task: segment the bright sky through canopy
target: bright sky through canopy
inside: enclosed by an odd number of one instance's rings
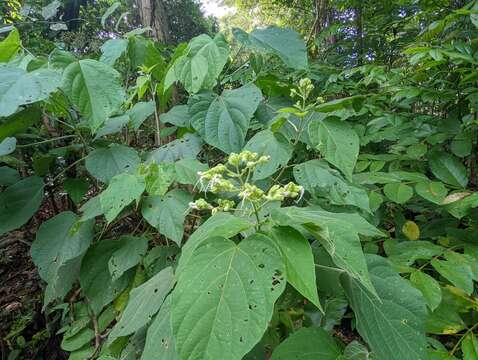
[[[233,10],[229,7],[224,5],[219,4],[222,2],[219,0],[201,0],[203,10],[204,10],[206,15],[211,15],[216,17],[219,18],[232,11]]]

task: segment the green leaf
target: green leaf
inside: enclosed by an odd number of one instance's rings
[[[10,186],[1,193],[0,194],[0,236],[23,225],[34,215],[39,208],[42,202],[44,194],[44,185],[42,179],[36,176],[32,176],[24,179]]]
[[[363,185],[378,184],[399,183],[403,181],[408,182],[428,182],[429,180],[426,176],[420,173],[416,173],[401,171],[393,171],[388,173],[384,172],[365,172],[357,174],[354,174],[353,178],[355,183],[358,183]]]
[[[229,54],[229,47],[222,34],[218,33],[213,39],[205,34],[200,35],[192,39],[189,43],[183,55],[176,59],[166,75],[164,87],[166,89],[170,87],[174,82],[179,81],[189,93],[197,93],[199,90],[212,88],[215,84],[216,80],[221,73],[227,61]]]
[[[61,70],[65,69],[68,65],[77,60],[75,56],[70,52],[62,50],[55,48],[50,54],[48,59],[50,67],[57,69],[61,69]]]
[[[447,211],[455,217],[459,219],[463,218],[473,208],[478,207],[478,192],[475,192],[464,197],[458,200],[447,203],[447,198],[445,198],[444,203]],[[456,194],[452,194],[447,197],[453,197]]]
[[[307,239],[296,230],[290,227],[273,227],[270,234],[272,239],[276,244],[282,253],[286,267],[287,281],[318,308],[322,310],[317,291],[315,267],[314,259],[311,247]]]
[[[365,190],[352,185],[345,181],[337,171],[332,169],[322,160],[311,160],[295,166],[293,171],[295,180],[312,194],[327,198],[332,204],[339,205],[348,205],[355,206],[364,210],[370,213],[369,196]]]
[[[180,127],[185,127],[190,128],[190,117],[187,105],[176,105],[167,112],[161,115],[160,118],[163,123],[168,123]]]
[[[40,121],[41,117],[41,112],[36,106],[32,106],[25,109],[16,113],[12,116],[6,119],[6,121],[2,124],[0,124],[0,141],[1,141],[8,137],[25,131],[31,127],[35,122]]]
[[[16,67],[1,66],[0,69],[0,116],[9,116],[15,113],[20,106],[30,104],[47,99],[60,85],[60,76],[58,72],[48,69],[39,69],[31,72],[27,72],[23,69]]]
[[[119,214],[124,208],[134,201],[138,202],[145,189],[145,185],[144,181],[141,177],[124,173],[116,175],[111,181],[107,189],[100,194],[100,203],[108,223],[111,223]]]
[[[109,336],[108,340],[111,344],[116,338],[129,335],[135,332],[151,321],[153,317],[159,310],[164,300],[174,285],[174,279],[172,267],[168,267],[138,287],[135,288],[131,291],[128,303],[119,321],[112,330]]]
[[[279,56],[282,61],[288,66],[295,69],[304,69],[308,67],[307,52],[305,43],[299,34],[295,31],[291,29],[281,28],[274,26],[270,26],[263,29],[256,29],[249,34],[235,27],[232,32],[237,39],[248,47]]]
[[[327,161],[341,170],[350,182],[352,179],[352,175],[357,159],[359,151],[359,138],[357,134],[349,124],[333,117],[322,120],[312,120],[309,126],[309,136],[312,143]]]
[[[441,254],[446,249],[429,241],[406,241],[402,242],[388,241],[384,243],[385,252],[389,256],[389,260],[398,265],[409,266],[413,264],[417,260],[429,260],[434,257]]]
[[[195,159],[183,159],[178,161],[174,163],[176,176],[176,181],[181,184],[195,185],[199,182],[199,177],[198,172],[202,172],[208,170],[208,165],[200,162]]]
[[[449,251],[445,252],[445,260],[432,259],[431,264],[437,272],[457,287],[461,289],[470,296],[474,288],[473,281],[474,275],[471,267],[463,257],[463,255]]]
[[[0,186],[9,186],[16,183],[20,181],[21,177],[17,170],[14,169],[6,166],[0,166]]]
[[[168,190],[170,186],[175,180],[175,168],[173,164],[167,163],[162,163],[159,165],[155,163],[150,164],[146,166],[142,165],[139,170],[140,175],[144,177],[145,183],[145,188],[149,195],[157,195],[161,196],[165,195]]]
[[[221,359],[226,353],[228,360],[239,360],[253,348],[267,328],[273,312],[274,304],[285,288],[285,267],[281,256],[272,241],[264,235],[256,234],[247,238],[237,245],[230,240],[220,237],[210,238],[197,247],[187,265],[177,272],[178,282],[172,294],[172,321],[177,351],[180,359]]]
[[[145,198],[142,205],[142,214],[149,224],[155,227],[163,235],[172,240],[180,246],[183,237],[184,229],[184,221],[189,209],[189,203],[193,200],[192,195],[181,189],[174,189],[166,194],[165,196],[150,196]]]
[[[356,340],[355,340],[348,344],[344,350],[344,358],[347,360],[377,360],[373,354],[369,352],[367,348],[362,344]]]
[[[219,96],[210,92],[203,92],[193,96],[188,101],[189,109],[189,113],[192,114],[191,123],[205,141],[211,145],[216,147],[227,153],[234,152],[238,152],[243,148],[250,121],[260,102],[262,97],[261,91],[254,84],[249,84],[233,90],[226,90]]]
[[[200,137],[199,138],[196,134],[186,133],[183,137],[172,141],[158,148],[150,153],[148,157],[148,161],[153,161],[159,164],[166,162],[174,162],[181,159],[195,159],[198,154],[201,150],[203,143]]]
[[[365,339],[379,359],[397,360],[410,359],[423,360],[428,359],[426,352],[427,344],[425,333],[425,321],[427,314],[425,303],[421,293],[396,273],[385,259],[375,255],[368,255],[368,265],[373,284],[380,298],[373,297],[358,281],[350,277],[342,277],[342,282],[355,314],[358,332]]]
[[[97,179],[108,184],[113,177],[124,172],[135,172],[140,162],[140,159],[137,153],[134,149],[122,145],[112,144],[107,148],[102,148],[96,149],[90,153],[86,159],[85,164],[87,171]]]
[[[120,74],[111,67],[101,62],[90,59],[84,59],[70,64],[63,72],[62,84],[62,88],[68,97],[81,113],[88,121],[93,134],[111,115],[119,110],[125,99],[125,92],[121,84]]]
[[[360,110],[365,97],[360,95],[338,99],[332,100],[328,102],[321,104],[316,107],[316,111],[322,113],[328,113],[344,109]]]
[[[63,339],[61,343],[61,348],[66,351],[72,352],[81,348],[95,338],[95,331],[89,328],[85,328],[73,336]]]
[[[136,131],[138,130],[144,121],[149,117],[154,114],[155,110],[155,101],[149,101],[147,102],[139,102],[135,103],[133,107],[126,112],[126,114],[130,119],[130,123]]]
[[[446,183],[456,187],[462,188],[466,187],[468,181],[466,168],[458,158],[448,153],[444,152],[433,152],[429,158],[429,165],[432,172],[437,178]]]
[[[96,243],[89,248],[82,261],[80,271],[80,284],[83,291],[86,296],[90,301],[90,305],[95,314],[99,314],[104,306],[108,304],[118,297],[128,284],[131,278],[129,271],[117,280],[113,282],[109,269],[109,261],[111,257],[121,246],[121,242],[112,240],[103,240]]]
[[[61,5],[63,4],[58,0],[54,0],[42,8],[41,13],[42,17],[46,20],[48,20],[56,16]]]
[[[1,141],[0,142],[0,156],[8,155],[9,154],[15,151],[17,141],[16,138],[12,137],[8,137]]]
[[[450,148],[454,155],[458,156],[459,157],[465,157],[470,155],[472,151],[473,147],[473,139],[471,134],[470,133],[462,132],[454,137],[454,138],[450,145]]]
[[[177,270],[177,274],[181,272],[182,268],[186,266],[190,259],[194,250],[209,237],[220,236],[227,238],[231,238],[241,232],[248,230],[254,226],[252,223],[242,218],[223,212],[219,212],[209,218],[195,230],[183,247]]]
[[[331,335],[321,328],[319,327],[312,327],[308,328],[304,327],[291,335],[276,348],[272,355],[271,360],[289,360],[293,359],[308,360],[337,360],[342,353],[341,349]]]
[[[126,235],[117,240],[121,244],[118,244],[119,248],[111,256],[108,263],[108,267],[113,281],[115,281],[121,277],[126,271],[137,265],[146,254],[148,246],[148,242],[147,238]]]
[[[383,190],[385,194],[389,199],[398,204],[402,204],[406,202],[412,198],[413,194],[413,188],[403,183],[389,183],[384,186]]]
[[[259,164],[255,169],[252,180],[261,180],[269,177],[275,173],[280,167],[286,165],[292,156],[293,147],[284,136],[278,133],[276,134],[269,130],[264,130],[255,134],[247,143],[244,148],[244,150],[248,150],[256,153],[260,156],[269,156],[270,160],[264,164]]]
[[[478,360],[478,342],[473,332],[472,332],[465,336],[465,337],[461,344],[461,348],[463,355],[463,360]]]
[[[110,66],[114,66],[115,62],[126,52],[128,45],[128,40],[124,39],[110,39],[105,42],[100,48],[102,54],[100,58],[100,61]]]
[[[87,180],[85,179],[68,179],[64,181],[63,185],[65,190],[68,194],[74,203],[77,204],[81,202],[84,196],[87,192],[89,188],[89,184]]]
[[[101,24],[104,29],[106,25],[106,21],[121,5],[121,3],[119,2],[114,2],[104,13],[101,18]]]
[[[21,41],[19,33],[17,29],[13,28],[9,34],[4,40],[0,42],[0,63],[8,62],[14,58],[21,48]]]
[[[178,358],[175,348],[175,341],[172,333],[171,316],[171,309],[172,305],[171,300],[171,296],[168,296],[165,300],[155,318],[147,331],[146,340],[144,349],[141,360],[177,360]]]
[[[410,276],[410,280],[413,286],[419,290],[420,290],[428,306],[432,311],[436,309],[439,305],[441,303],[442,297],[441,289],[438,283],[434,278],[427,274],[423,272],[419,271],[414,271]]]
[[[416,184],[415,189],[418,195],[429,201],[439,205],[442,204],[448,192],[448,191],[442,182],[431,182],[421,182]]]
[[[41,225],[37,233],[36,238],[31,247],[31,256],[34,263],[37,267],[40,276],[48,285],[45,292],[45,297],[44,304],[47,305],[52,301],[56,299],[62,299],[70,290],[73,284],[78,278],[82,256],[84,255],[90,245],[94,235],[92,222],[88,222],[78,223],[78,218],[73,212],[63,212],[48,220]]]

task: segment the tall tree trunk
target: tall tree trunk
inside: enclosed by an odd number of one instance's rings
[[[151,27],[153,30],[153,37],[158,41],[164,44],[170,44],[171,40],[171,34],[169,20],[167,14],[165,5],[163,0],[135,0],[139,10],[139,14],[141,22],[145,27]]]

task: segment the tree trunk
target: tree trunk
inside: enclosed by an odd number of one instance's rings
[[[170,44],[171,40],[171,36],[169,20],[167,14],[165,5],[163,0],[135,0],[138,7],[140,19],[142,24],[146,27],[151,27],[153,31],[153,35],[154,39],[164,44]]]

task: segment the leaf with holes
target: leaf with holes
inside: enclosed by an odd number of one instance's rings
[[[231,241],[222,237],[209,238],[195,249],[190,260],[181,272],[177,272],[177,285],[173,292],[172,322],[178,355],[182,359],[220,359],[227,353],[230,360],[239,360],[253,348],[267,329],[273,312],[274,304],[285,288],[285,268],[281,255],[270,239],[264,235],[256,234],[245,239],[238,245]]]

